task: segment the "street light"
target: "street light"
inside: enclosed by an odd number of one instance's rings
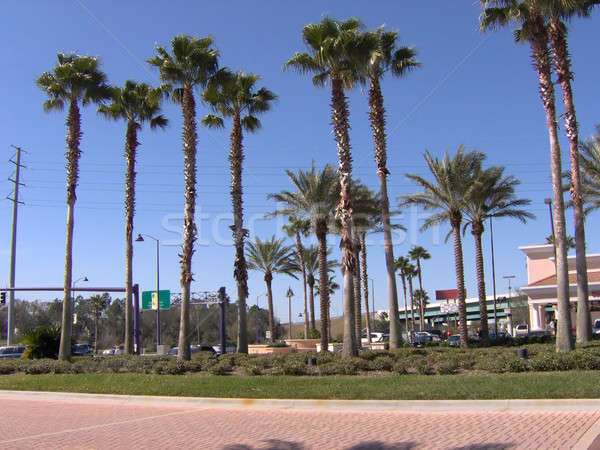
[[[159,268],[159,239],[147,234],[139,234],[135,240],[137,242],[144,242],[144,236],[153,240],[156,242],[156,297],[157,301],[156,318],[156,332],[157,352],[158,354],[158,348],[161,344],[160,323],[160,305],[159,298],[160,286],[159,281],[160,277]]]
[[[72,331],[73,329],[74,310],[75,304],[75,298],[74,291],[76,283],[80,282],[85,282],[89,281],[87,277],[85,276],[83,277],[76,279],[78,280],[73,281],[71,288],[71,318],[70,323],[71,335],[71,339],[73,335]]]
[[[291,287],[289,287],[287,293],[286,292],[286,297],[288,297],[289,315],[289,337],[290,341],[292,339],[291,316],[291,299],[294,295],[293,290],[292,292]]]
[[[512,296],[512,293],[511,280],[515,278],[515,275],[509,275],[507,276],[503,276],[503,278],[508,280],[509,295],[507,299],[508,312],[507,313],[508,323],[510,330],[510,334],[512,337],[513,333],[513,330],[512,317],[510,301]]]

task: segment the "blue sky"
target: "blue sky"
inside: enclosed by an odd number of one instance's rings
[[[58,0],[51,2],[1,2],[0,7],[5,60],[3,73],[0,146],[6,161],[12,154],[11,143],[26,149],[22,196],[25,206],[20,209],[16,285],[62,286],[66,211],[64,183],[65,113],[45,114],[41,108],[45,96],[33,83],[41,73],[54,67],[57,50],[99,56],[111,83],[120,86],[127,78],[158,84],[158,74],[143,61],[153,56],[155,44],[167,46],[174,34],[213,35],[224,66],[261,75],[260,83],[280,96],[272,111],[262,117],[263,129],[245,137],[245,211],[253,233],[263,238],[277,232],[277,222],[261,220],[263,215],[275,208],[265,195],[290,187],[284,170],[336,162],[337,155],[330,124],[329,90],[314,88],[308,77],[280,70],[283,63],[297,51],[304,51],[300,30],[307,23],[318,22],[325,13],[337,18],[360,17],[369,29],[384,24],[400,33],[400,44],[415,46],[423,66],[402,80],[386,79],[383,83],[389,136],[390,200],[416,189],[405,177],[406,172],[425,174],[422,153],[427,149],[437,156],[462,144],[488,153],[488,164],[500,164],[523,182],[517,193],[532,200],[531,211],[538,216],[526,226],[506,219],[495,223],[496,263],[499,293],[507,290],[502,275],[515,274],[517,287],[526,283],[525,259],[518,246],[543,242],[551,229],[543,199],[551,195],[548,140],[544,116],[527,46],[515,44],[508,29],[482,36],[477,30],[479,11],[478,2],[349,2],[337,1],[187,2],[174,0],[168,3],[133,1]],[[116,286],[124,283],[123,153],[125,124],[103,121],[91,106],[83,110],[81,175],[75,219],[73,279],[88,276],[90,286]],[[180,107],[165,103],[164,112],[171,124],[166,131],[143,130],[139,136],[138,181],[135,231],[161,238],[161,287],[179,292],[178,240],[183,208],[183,190]],[[223,285],[233,292],[228,161],[228,131],[198,130],[198,212],[200,240],[193,262],[194,291],[214,290]],[[600,88],[596,80],[600,65],[594,45],[600,38],[597,17],[572,22],[569,38],[575,74],[575,98],[582,137],[594,132]],[[433,258],[423,264],[424,287],[430,292],[455,287],[452,246],[443,242],[447,229],[419,234],[416,215],[405,211],[399,219],[410,230],[395,237],[395,255],[406,254],[412,245],[419,244],[430,250]],[[354,174],[373,189],[378,189],[367,111],[366,93],[357,88],[349,94]],[[384,309],[386,292],[382,235],[370,237],[368,264],[375,287],[375,308]],[[135,244],[134,279],[147,291],[155,284],[154,244],[149,242]],[[301,308],[301,283],[279,275],[274,280],[275,312],[283,321],[287,320],[286,290],[290,285],[295,292],[294,317]],[[0,266],[6,268],[0,283],[8,285],[11,203],[1,201]],[[469,296],[476,294],[473,239],[467,232],[464,245],[466,282]],[[250,273],[250,304],[266,291],[260,273]],[[588,218],[588,251],[598,252],[600,240],[593,232],[597,214]],[[341,311],[341,293],[333,298],[334,316]],[[4,196],[12,191],[9,181],[0,182]],[[487,283],[491,293],[491,269],[486,258]],[[38,293],[23,298],[53,298],[50,294]],[[484,249],[489,255],[489,233],[484,234]],[[567,211],[569,234],[573,234],[571,211]],[[199,118],[208,112],[200,103],[197,112]],[[561,123],[563,154],[568,149]],[[333,236],[329,239],[337,254],[338,239]],[[9,177],[13,167],[5,162],[5,175]]]

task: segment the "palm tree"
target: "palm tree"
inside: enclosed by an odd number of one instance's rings
[[[339,180],[336,172],[331,165],[327,165],[321,170],[316,170],[313,162],[310,171],[298,170],[296,174],[288,170],[286,172],[296,191],[283,191],[278,194],[269,194],[268,198],[280,203],[284,206],[270,215],[292,215],[310,220],[317,238],[319,253],[319,280],[323,280],[319,284],[321,335],[321,349],[328,349],[327,325],[328,290],[327,285],[327,235],[335,206],[339,198]]]
[[[419,290],[424,292],[423,288],[422,279],[422,272],[421,261],[426,260],[431,258],[431,256],[425,248],[421,246],[414,246],[409,252],[409,259],[416,261],[416,265],[418,278],[419,282]],[[419,317],[420,315],[420,329],[423,330],[424,328],[424,314],[423,303],[420,303],[421,307]]]
[[[587,138],[580,146],[581,151],[579,157],[580,164],[582,171],[582,184],[583,188],[582,192],[584,204],[584,212],[586,215],[595,210],[600,209],[600,125],[596,126],[597,133]]]
[[[268,240],[263,241],[257,236],[253,242],[246,242],[246,251],[248,254],[248,269],[259,271],[264,274],[264,279],[266,284],[269,314],[269,328],[272,342],[276,338],[275,331],[275,323],[273,309],[273,297],[271,284],[273,279],[273,275],[277,273],[284,274],[297,278],[295,274],[301,269],[295,264],[293,257],[293,247],[284,245],[284,239],[277,239],[273,236]]]
[[[298,264],[302,271],[303,283],[304,305],[304,315],[305,329],[304,331],[305,339],[308,339],[310,334],[309,329],[308,303],[307,294],[307,285],[306,268],[304,246],[303,247],[301,236],[308,236],[311,226],[310,221],[305,219],[300,219],[293,216],[289,216],[289,224],[282,227],[289,237],[294,237],[296,242],[296,250],[294,253]],[[314,301],[311,305],[311,310],[314,329]]]
[[[417,277],[417,270],[415,266],[410,264],[404,268],[404,273],[408,281],[409,287],[410,306],[411,312],[411,330],[414,335],[415,329],[415,324],[414,303],[414,299],[413,280],[416,275]]]
[[[421,332],[424,328],[424,318],[427,304],[430,298],[425,290],[421,289],[418,289],[413,292],[413,300],[417,303],[419,310],[420,328]],[[418,268],[417,271],[418,274]]]
[[[80,146],[81,134],[81,120],[79,104],[101,103],[110,97],[110,88],[106,83],[106,75],[99,69],[100,61],[94,57],[71,54],[57,53],[58,64],[49,72],[44,72],[36,81],[37,86],[45,92],[49,97],[43,104],[44,111],[49,112],[63,109],[68,102],[67,131],[66,142],[67,146],[66,159],[67,222],[65,260],[64,292],[61,333],[59,352],[59,359],[64,360],[70,359],[71,353],[71,334],[72,312],[71,296],[72,274],[72,255],[74,216],[74,208],[76,200],[76,191],[79,175],[79,161],[81,154]]]
[[[347,100],[344,91],[351,88],[356,79],[357,68],[356,58],[361,48],[361,40],[357,39],[357,34],[363,24],[357,19],[351,18],[341,22],[326,16],[317,24],[307,24],[302,31],[303,40],[311,53],[297,53],[284,64],[284,69],[293,68],[301,73],[315,73],[312,80],[315,86],[324,86],[329,79],[331,86],[331,101],[333,130],[338,150],[340,189],[340,199],[336,213],[342,224],[342,236],[340,246],[343,250],[342,264],[344,268],[344,339],[343,356],[354,356],[356,352],[356,339],[353,321],[353,276],[356,264],[352,236],[352,197],[351,192],[352,160],[350,150],[349,125],[348,121],[349,113]]]
[[[132,301],[133,290],[132,283],[133,235],[133,222],[135,211],[135,180],[136,174],[135,169],[137,148],[139,144],[137,137],[137,133],[145,122],[149,122],[151,128],[165,128],[168,122],[166,118],[160,114],[160,103],[163,92],[160,88],[152,88],[144,83],[137,83],[131,80],[127,80],[123,88],[113,87],[112,92],[112,103],[108,105],[103,105],[98,108],[98,112],[108,119],[117,120],[121,119],[127,122],[125,141],[125,155],[127,164],[125,180],[125,211],[126,233],[126,286],[125,309],[125,353],[129,354],[133,353],[133,324]]]
[[[459,307],[460,338],[461,346],[466,348],[468,336],[467,329],[463,257],[460,231],[465,201],[473,184],[473,179],[481,170],[481,163],[484,158],[484,154],[473,150],[466,153],[462,144],[453,158],[446,152],[442,160],[434,158],[427,150],[424,156],[429,170],[433,176],[433,181],[429,181],[422,177],[414,174],[408,174],[407,177],[423,188],[423,192],[401,196],[401,205],[412,204],[423,206],[424,210],[433,210],[438,211],[426,219],[420,230],[424,230],[441,223],[449,222],[454,240],[455,267],[458,293]]]
[[[327,330],[328,340],[331,341],[331,296],[340,288],[339,284],[335,280],[335,276],[331,275],[328,275],[328,299],[329,297],[327,308],[327,320],[328,326]],[[335,266],[339,266],[336,261]],[[329,271],[332,272],[332,270]]]
[[[570,180],[571,184],[570,188],[574,215],[576,254],[577,289],[578,297],[576,325],[577,331],[577,342],[589,342],[592,338],[592,327],[589,300],[585,237],[585,218],[583,200],[583,189],[581,181],[579,158],[579,134],[573,98],[571,83],[573,76],[571,68],[571,61],[566,37],[567,29],[565,22],[575,15],[586,17],[590,15],[592,9],[598,1],[582,0],[544,0],[545,12],[549,19],[548,31],[556,74],[562,90],[565,109],[565,127],[567,136],[569,140],[571,173]]]
[[[561,179],[562,168],[560,147],[558,138],[554,87],[551,75],[551,60],[548,45],[549,38],[548,31],[540,4],[541,0],[480,0],[483,10],[480,21],[480,29],[485,30],[506,26],[511,23],[521,27],[513,33],[517,42],[529,42],[531,48],[534,65],[538,75],[540,93],[545,112],[547,129],[549,134],[552,179],[554,203],[554,222],[557,244],[556,249],[558,322],[556,348],[558,352],[565,352],[573,349],[573,343],[570,336],[571,328],[566,238],[566,230],[563,193]]]
[[[383,26],[375,31],[369,31],[363,34],[366,45],[360,61],[361,81],[369,83],[369,117],[373,134],[375,160],[377,165],[377,173],[379,178],[381,199],[380,206],[384,238],[384,247],[387,273],[388,299],[390,314],[390,348],[397,348],[400,342],[400,332],[398,322],[398,299],[395,275],[395,263],[394,259],[388,194],[387,189],[387,177],[390,173],[387,167],[387,147],[385,127],[385,110],[380,82],[382,77],[389,72],[394,76],[400,78],[421,65],[415,58],[417,53],[412,47],[397,47],[398,33],[393,31],[385,31]]]
[[[315,283],[320,286],[319,278],[315,278],[315,274],[319,274],[320,270],[319,266],[320,260],[319,248],[312,245],[304,249],[304,260],[306,268],[309,297],[311,308],[311,329],[316,330],[314,314],[314,287]],[[326,272],[330,273],[333,272],[333,268],[339,266],[336,260],[328,260],[326,262]],[[326,252],[327,257],[332,253],[332,249],[328,248]],[[320,296],[320,290],[317,290],[316,295]]]
[[[223,71],[220,75],[222,79],[219,83],[215,83],[205,90],[203,98],[210,106],[214,114],[208,114],[202,120],[203,125],[214,128],[224,127],[224,118],[232,117],[232,128],[230,136],[231,146],[229,155],[231,178],[231,192],[234,223],[232,229],[235,249],[234,270],[234,278],[237,284],[238,298],[238,305],[237,352],[242,353],[248,353],[246,318],[246,300],[248,295],[247,280],[247,268],[244,252],[244,240],[248,232],[243,226],[242,169],[244,156],[243,149],[243,130],[254,132],[261,128],[261,121],[255,116],[270,110],[272,101],[276,99],[275,94],[265,88],[255,89],[255,83],[260,79],[258,75],[244,73],[240,71],[234,74]]]
[[[575,239],[571,236],[567,236],[566,244],[568,249],[575,249],[576,247]],[[551,235],[550,235],[546,237],[546,244],[549,244],[554,245],[555,240],[553,236]]]
[[[181,266],[180,282],[182,287],[178,349],[179,347],[178,359],[190,360],[189,331],[189,302],[193,277],[191,266],[197,232],[195,220],[196,182],[196,156],[197,138],[194,87],[205,87],[218,70],[218,52],[213,47],[212,37],[200,38],[184,35],[177,35],[171,41],[172,55],[162,46],[156,46],[157,56],[148,60],[149,64],[159,69],[161,79],[170,91],[172,100],[182,106],[183,120],[183,148],[184,158],[185,204],[183,230],[183,244],[180,258]]]
[[[409,258],[404,256],[399,256],[395,262],[395,270],[400,272],[399,276],[400,275],[402,282],[404,298],[405,320],[405,331],[408,337],[409,328],[408,327],[408,319],[407,296],[406,284],[407,278],[407,274],[410,273],[412,265]]]
[[[92,309],[94,316],[94,353],[97,354],[98,332],[98,324],[101,313],[106,309],[110,302],[110,296],[106,293],[101,295],[95,295],[91,296],[89,300],[90,304],[90,308]]]
[[[475,256],[477,275],[480,320],[481,324],[480,329],[482,343],[489,344],[489,339],[484,264],[482,246],[482,235],[484,231],[484,222],[491,217],[508,217],[517,219],[524,223],[535,216],[521,208],[530,204],[530,200],[516,198],[515,187],[519,185],[520,181],[512,176],[503,177],[504,167],[492,167],[481,172],[475,180],[473,186],[465,203],[465,214],[466,218],[463,230],[463,236],[469,226],[475,242]]]

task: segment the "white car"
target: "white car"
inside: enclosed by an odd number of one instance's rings
[[[528,325],[524,324],[520,324],[515,327],[515,336],[527,336],[529,332],[529,330]]]
[[[372,343],[379,342],[383,342],[388,336],[387,334],[380,332],[371,332],[370,334]],[[366,333],[362,333],[364,334],[361,337],[361,344],[368,344],[368,338]]]

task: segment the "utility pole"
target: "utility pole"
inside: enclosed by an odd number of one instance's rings
[[[12,228],[11,241],[10,267],[9,280],[9,288],[15,288],[15,282],[16,245],[17,233],[18,205],[24,203],[19,200],[19,187],[24,185],[19,182],[20,178],[20,174],[21,164],[21,153],[24,151],[19,147],[13,145],[16,151],[16,161],[11,159],[9,161],[15,165],[15,172],[14,179],[9,178],[14,184],[13,198],[7,195],[7,199],[13,202]],[[15,323],[14,320],[14,291],[10,289],[9,293],[7,321],[7,345],[14,345],[14,340]]]

